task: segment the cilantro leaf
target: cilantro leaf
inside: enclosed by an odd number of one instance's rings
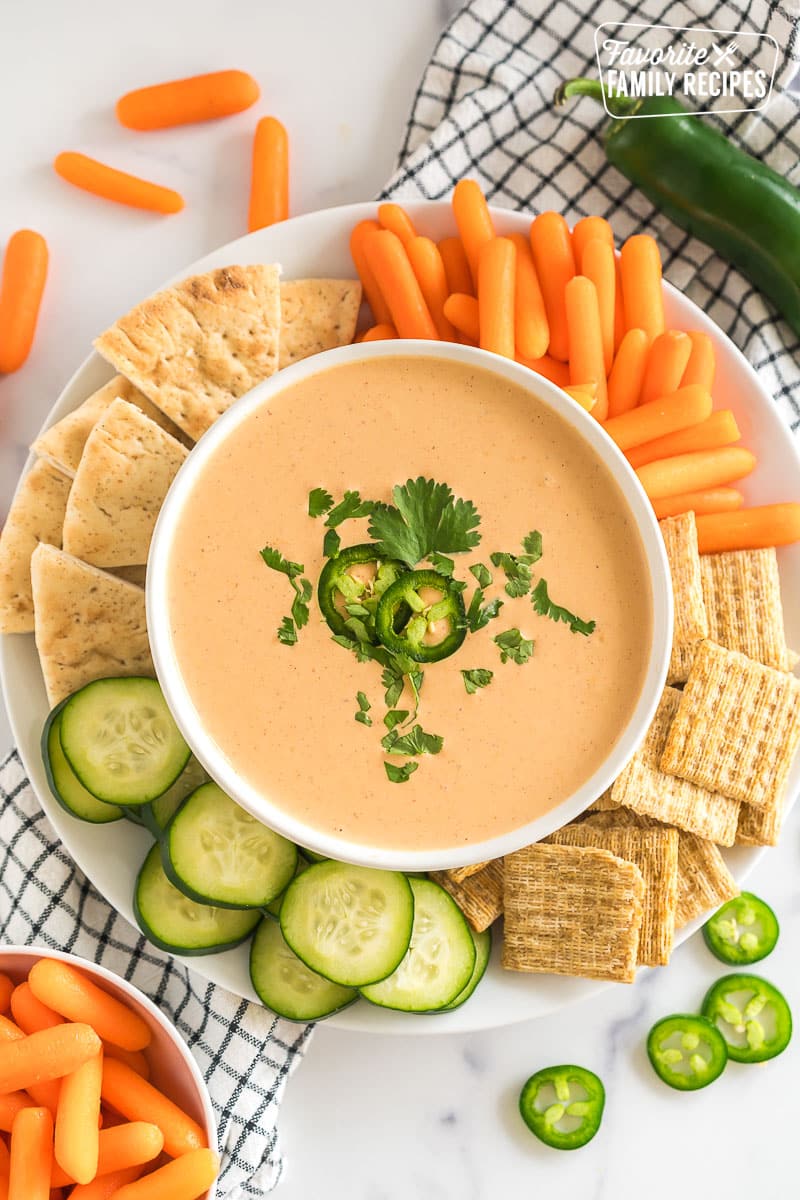
[[[493,565],[502,569],[507,579],[505,590],[511,598],[518,598],[524,596],[530,591],[531,583],[531,573],[529,565],[521,558],[505,552],[493,552],[490,557]]]
[[[496,618],[504,602],[498,598],[492,599],[489,603],[482,607],[485,594],[482,588],[476,588],[466,614],[466,619],[469,630],[473,633],[486,626],[490,620]]]
[[[344,521],[349,519],[365,517],[371,514],[376,503],[372,501],[362,501],[359,491],[346,490],[342,501],[329,512],[325,524],[329,528],[334,529]]]
[[[383,719],[384,723],[389,731],[393,730],[395,726],[400,725],[408,718],[410,714],[408,710],[396,709],[392,709],[385,714]]]
[[[368,715],[371,705],[366,695],[363,691],[358,691],[356,697],[359,709],[354,715],[354,720],[367,726],[372,726],[372,719]]]
[[[404,676],[393,663],[391,666],[387,666],[382,672],[381,681],[385,689],[385,694],[384,698],[387,708],[394,708],[402,693],[404,685]]]
[[[500,650],[501,663],[505,663],[509,658],[518,665],[524,665],[532,655],[534,647],[534,642],[524,638],[519,629],[513,628],[503,633],[495,636],[493,640]]]
[[[474,530],[480,522],[480,516],[471,501],[455,498],[449,485],[420,477],[393,488],[394,505],[376,504],[372,513],[369,526],[370,537],[380,544],[386,557],[399,559],[412,567],[435,552],[448,554],[470,550],[478,544],[481,535]]]
[[[406,755],[413,757],[424,754],[437,755],[442,750],[444,739],[439,735],[426,733],[419,724],[413,726],[409,733],[401,736],[393,729],[380,741],[386,751],[392,754]]]
[[[523,540],[522,544],[530,563],[535,563],[541,558],[543,550],[542,543],[542,535],[537,529],[529,533]]]
[[[479,689],[484,688],[489,685],[493,677],[493,671],[486,669],[477,669],[463,670],[462,668],[461,672],[467,694],[473,694]]]
[[[329,529],[326,533],[323,542],[323,553],[328,558],[334,558],[338,556],[341,540],[337,532],[333,529]]]
[[[472,574],[481,588],[485,588],[491,585],[493,580],[491,573],[483,563],[478,563],[471,566],[469,569]]]
[[[292,580],[296,593],[291,609],[291,615],[296,625],[298,630],[302,628],[309,622],[309,602],[312,592],[312,586],[309,580],[304,577],[298,583]]]
[[[587,636],[592,635],[597,624],[594,620],[586,621],[581,619],[567,609],[552,602],[549,597],[546,580],[542,577],[537,584],[531,596],[533,607],[537,614],[549,617],[552,621],[567,623],[571,631]]]
[[[285,575],[292,581],[305,570],[303,564],[292,562],[283,557],[277,549],[266,545],[260,552],[261,557],[267,566],[276,571]]]
[[[323,515],[329,511],[333,505],[333,497],[325,488],[315,488],[309,493],[308,504],[308,515],[313,518],[316,518]]]
[[[440,554],[435,551],[428,557],[434,569],[447,578],[452,578],[455,567],[455,563],[453,559]]]
[[[390,782],[397,783],[402,783],[407,782],[409,778],[418,768],[419,764],[413,761],[407,763],[399,767],[385,760],[384,764],[387,776]]]
[[[283,618],[281,625],[278,629],[277,634],[278,640],[285,645],[294,645],[297,641],[297,634],[294,621],[288,616]]]

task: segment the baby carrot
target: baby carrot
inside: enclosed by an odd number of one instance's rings
[[[586,275],[583,258],[584,251],[589,242],[593,240],[600,240],[614,252],[614,235],[610,225],[606,219],[596,216],[590,216],[581,219],[576,223],[572,231],[572,246],[576,269]]]
[[[53,1121],[51,1113],[46,1108],[27,1108],[20,1111],[14,1121],[11,1134],[8,1200],[49,1200],[53,1152]]]
[[[603,349],[604,368],[607,376],[612,366],[614,355],[614,329],[616,278],[616,263],[613,249],[605,242],[594,238],[586,244],[583,252],[581,274],[594,283],[598,300]]]
[[[56,1080],[27,1085],[26,1089],[36,1107],[47,1107],[55,1117],[56,1113],[60,1083]],[[24,1039],[26,1035],[14,1022],[0,1015],[0,1043],[7,1042],[17,1042]]]
[[[0,284],[0,373],[12,373],[24,364],[32,347],[48,266],[48,249],[44,238],[33,230],[22,229],[11,235],[6,248]]]
[[[711,413],[711,397],[705,390],[697,386],[684,388],[608,420],[604,424],[604,429],[620,448],[625,451],[663,436],[699,423],[707,419]]]
[[[616,417],[633,409],[637,405],[645,372],[648,352],[648,336],[643,330],[631,329],[625,333],[617,351],[608,381],[608,409],[609,417]]]
[[[474,287],[468,261],[460,237],[448,237],[439,241],[438,246],[446,272],[449,294],[460,293],[474,296]]]
[[[130,1121],[151,1122],[158,1126],[164,1136],[164,1147],[167,1154],[174,1157],[206,1145],[206,1137],[201,1127],[172,1101],[124,1064],[112,1059],[105,1059],[103,1066],[102,1098]]]
[[[594,382],[597,386],[597,402],[592,414],[600,421],[604,421],[608,411],[607,384],[605,370],[602,332],[597,292],[594,284],[584,276],[574,276],[565,286],[565,308],[569,342],[569,376],[571,384]]]
[[[478,300],[471,295],[457,293],[449,296],[445,302],[443,309],[444,314],[456,329],[476,344],[479,340],[480,333],[479,318],[479,307]]]
[[[449,294],[445,270],[438,247],[430,238],[413,236],[404,244],[413,271],[441,340],[446,341],[456,341],[456,334],[454,328],[444,314],[444,304]]]
[[[546,353],[549,342],[549,329],[544,301],[535,268],[529,239],[522,234],[512,234],[509,238],[516,248],[515,332],[515,342],[518,352],[528,358],[538,358]]]
[[[28,1034],[64,1023],[63,1018],[46,1005],[41,1002],[33,993],[28,982],[26,981],[17,986],[11,998],[11,1012],[14,1020],[23,1033]]]
[[[408,242],[417,237],[417,233],[409,215],[400,205],[392,203],[384,203],[378,206],[378,222],[381,227],[395,233],[408,251]]]
[[[622,287],[620,256],[615,254],[615,295],[614,318],[614,352],[617,353],[625,335],[627,327],[625,319],[624,302]]]
[[[452,205],[456,223],[469,266],[474,290],[478,285],[479,254],[483,246],[495,236],[493,222],[483,192],[475,180],[465,179],[457,183],[453,192]]]
[[[101,1176],[153,1161],[161,1153],[164,1143],[163,1135],[156,1125],[148,1122],[129,1122],[101,1130],[98,1135],[98,1156],[96,1175]],[[68,1186],[75,1181],[71,1173],[57,1165],[53,1167],[52,1186]],[[56,1157],[58,1160],[58,1133],[56,1125]]]
[[[197,1200],[213,1183],[219,1171],[219,1160],[216,1153],[208,1149],[199,1149],[188,1153],[130,1184],[124,1186],[115,1193],[115,1200]]]
[[[661,262],[657,244],[650,235],[633,235],[623,245],[621,251],[621,267],[622,287],[627,328],[640,328],[645,330],[650,341],[663,332],[665,325],[664,315]]]
[[[594,407],[596,403],[596,396],[597,386],[593,383],[581,385],[568,385],[562,389],[582,406],[587,411],[591,411]]]
[[[245,72],[234,70],[223,70],[153,85],[128,92],[119,99],[116,106],[116,115],[121,124],[129,129],[148,131],[210,120],[234,114],[249,108],[260,97],[260,89],[254,78]]]
[[[527,359],[523,356],[517,354],[517,361],[535,372],[541,375],[562,388],[570,382],[568,365],[557,360],[548,355],[544,355],[538,359]]]
[[[100,1051],[102,1043],[93,1029],[82,1023],[73,1023],[39,1031],[15,1041],[7,1041],[0,1044],[0,1093],[24,1089],[40,1083],[60,1078],[70,1073]]]
[[[698,383],[710,392],[712,388],[715,374],[715,354],[711,338],[705,333],[698,331],[689,331],[688,336],[692,344],[691,353],[681,381],[682,384]]]
[[[400,338],[420,338],[437,341],[439,335],[413,271],[406,251],[397,235],[387,230],[380,230],[365,237],[365,251],[367,262],[373,273],[379,288],[389,307],[391,318]]]
[[[89,1183],[98,1171],[100,1096],[103,1056],[102,1051],[90,1059],[62,1080],[55,1125],[55,1160],[74,1183]]]
[[[751,473],[756,464],[756,457],[747,450],[736,447],[728,447],[720,449],[696,452],[672,457],[648,464],[638,469],[636,473],[649,498],[653,500],[682,493],[704,490],[733,483]]]
[[[369,328],[356,340],[363,343],[384,340],[393,340],[397,338],[397,331],[391,323],[385,324],[377,324]]]
[[[692,344],[687,334],[676,330],[667,330],[655,338],[650,345],[639,402],[645,404],[659,397],[673,392],[682,386],[682,378],[691,354]]]
[[[0,1129],[4,1132],[10,1132],[16,1115],[22,1108],[37,1107],[34,1101],[25,1091],[14,1091],[0,1096]]]
[[[70,964],[53,959],[42,958],[30,969],[28,980],[31,990],[36,998],[70,1020],[90,1024],[99,1037],[132,1051],[144,1049],[151,1041],[150,1029],[144,1020],[123,1003],[110,995]]]
[[[544,299],[550,334],[548,354],[566,363],[569,357],[569,345],[564,294],[566,285],[576,272],[571,240],[569,230],[563,216],[554,212],[545,212],[536,217],[531,226],[530,238],[534,264]]]
[[[253,141],[250,196],[248,219],[248,231],[253,231],[287,219],[289,215],[289,147],[287,131],[280,121],[267,115],[258,121]]]
[[[740,438],[740,432],[734,414],[729,410],[722,410],[712,414],[706,419],[695,425],[655,439],[626,451],[626,456],[633,467],[637,468],[658,459],[699,450],[708,450],[736,443]]]
[[[0,1013],[7,1014],[9,1011],[11,998],[15,985],[7,975],[0,973]]]
[[[376,322],[380,324],[390,324],[392,320],[389,308],[381,293],[372,271],[368,264],[365,249],[365,242],[368,235],[381,229],[378,223],[372,220],[364,220],[355,225],[350,238],[350,250],[353,261],[362,284],[363,291]]]
[[[754,508],[743,508],[737,512],[704,515],[697,518],[698,543],[700,554],[727,552],[732,550],[765,548],[786,545],[800,540],[800,503],[778,503]]]
[[[88,1185],[77,1185],[70,1193],[69,1200],[112,1200],[123,1186],[139,1178],[144,1170],[144,1166],[136,1166],[98,1177]]]
[[[692,511],[697,515],[715,513],[732,512],[742,507],[744,500],[742,493],[733,488],[722,487],[667,497],[651,502],[656,516],[659,520]]]
[[[121,204],[164,214],[171,214],[183,210],[184,204],[182,196],[177,192],[130,174],[123,172],[77,152],[61,152],[54,161],[54,168],[61,178],[79,188],[95,195]]]
[[[516,252],[513,242],[506,238],[494,238],[482,247],[479,258],[478,291],[480,347],[513,360],[515,355],[514,325],[515,301]]]

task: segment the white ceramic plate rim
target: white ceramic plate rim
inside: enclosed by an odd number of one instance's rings
[[[44,811],[79,868],[92,880],[103,879],[102,894],[133,925],[131,871],[151,843],[146,832],[126,822],[104,827],[104,835],[65,814],[50,794],[39,754],[39,738],[47,706],[30,634],[0,637],[0,673],[12,732],[24,766]],[[446,1015],[412,1017],[360,1003],[330,1018],[328,1025],[349,1030],[399,1034],[472,1032],[532,1019],[598,993],[608,984],[549,976],[526,976],[501,971],[498,937],[485,981],[466,1005]],[[708,333],[717,348],[721,366],[735,379],[738,392],[748,397],[737,413],[746,441],[763,460],[754,482],[746,481],[744,489],[754,503],[776,502],[800,493],[800,453],[751,365],[716,325],[675,287],[665,285],[668,321]],[[375,202],[366,202],[308,214],[233,241],[189,265],[170,281],[234,262],[283,262],[287,275],[353,273],[346,247],[349,231],[359,220],[375,218]],[[247,999],[257,1000],[247,974],[247,952],[237,949],[219,955],[177,959],[206,978]],[[112,369],[93,353],[76,370],[45,420],[45,428],[64,416],[113,375]],[[782,577],[796,603],[786,605],[787,628],[793,645],[800,646],[800,546],[779,551]],[[445,201],[409,201],[405,205],[420,229],[436,239],[453,231],[450,205]],[[742,884],[766,851],[753,847],[736,847],[724,854],[738,882]],[[492,210],[499,232],[527,232],[530,215],[502,210]],[[792,765],[787,788],[787,806],[792,804],[800,787],[800,757]],[[769,471],[763,462],[775,454],[784,460],[781,472]],[[678,944],[700,928],[701,919],[679,931]],[[106,832],[125,824],[125,837],[109,838]],[[27,473],[34,459],[30,456],[22,473]]]

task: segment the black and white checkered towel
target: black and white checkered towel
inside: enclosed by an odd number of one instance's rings
[[[492,204],[531,211],[558,209],[571,221],[592,213],[611,217],[618,240],[648,228],[659,238],[668,278],[695,301],[734,339],[758,370],[791,426],[800,428],[800,377],[797,340],[761,296],[735,271],[664,218],[605,161],[598,134],[605,118],[591,101],[574,101],[565,112],[552,110],[553,89],[565,78],[594,72],[594,30],[599,23],[622,20],[772,33],[782,51],[775,95],[767,114],[743,114],[726,120],[730,135],[791,179],[800,157],[799,106],[795,96],[780,93],[796,70],[799,0],[692,0],[692,4],[603,0],[592,7],[576,0],[472,0],[451,23],[439,43],[418,91],[396,173],[383,194],[394,197],[445,198],[461,176],[478,178]],[[282,1171],[275,1126],[284,1083],[307,1043],[311,1028],[290,1024],[207,983],[154,949],[101,899],[64,852],[24,776],[18,756],[13,752],[0,767],[0,937],[4,942],[37,943],[74,952],[111,968],[150,995],[176,1024],[196,1056],[208,1082],[218,1118],[224,1163],[220,1194],[231,1200],[262,1196],[276,1185]]]

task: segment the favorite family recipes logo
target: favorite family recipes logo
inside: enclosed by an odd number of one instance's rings
[[[668,97],[678,101],[693,113],[758,111],[768,106],[778,59],[778,43],[768,34],[679,27],[624,22],[600,24],[595,33],[595,49],[605,102],[610,99],[634,100],[647,97]],[[671,114],[635,113],[630,116],[678,115]],[[614,114],[605,103],[610,116]]]

